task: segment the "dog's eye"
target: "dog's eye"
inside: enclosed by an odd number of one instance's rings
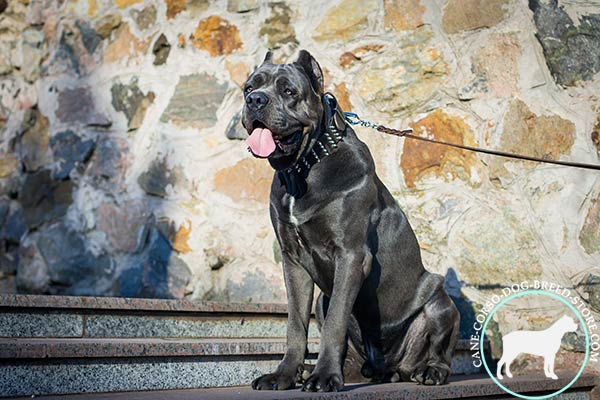
[[[245,87],[244,91],[245,93],[249,93],[253,91],[255,89],[251,86],[249,85]]]
[[[285,94],[290,96],[295,94],[295,93],[292,89],[288,88],[287,87],[284,91]]]

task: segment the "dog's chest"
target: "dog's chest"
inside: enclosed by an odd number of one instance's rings
[[[294,196],[290,196],[288,208],[289,216],[290,223],[295,227],[297,228],[299,223],[298,224],[298,220],[294,214],[295,200]]]

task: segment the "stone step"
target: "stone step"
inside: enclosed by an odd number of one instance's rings
[[[99,392],[230,386],[247,384],[261,374],[273,371],[279,363],[285,351],[286,309],[285,305],[263,304],[229,304],[163,300],[9,295],[0,297],[0,383],[0,396],[5,396]],[[451,365],[455,374],[469,374],[482,372],[473,366],[468,341],[460,340]],[[307,362],[314,362],[317,357],[319,341],[318,331],[315,326],[310,335]]]
[[[16,295],[0,295],[0,337],[79,337],[102,338],[118,337],[125,338],[176,337],[181,338],[240,337],[274,338],[286,336],[287,316],[287,307],[282,304],[259,304],[202,302],[198,303],[184,300],[171,300],[54,296]],[[309,337],[319,337],[316,323],[311,323],[309,330]]]
[[[285,391],[253,391],[248,386],[240,387],[201,389],[144,391],[136,392],[41,396],[36,398],[40,400],[195,400],[309,400],[313,399],[334,400],[434,400],[463,398],[476,399],[514,399],[515,397],[506,393],[487,377],[479,376],[454,376],[448,385],[436,386],[424,386],[410,383],[368,384],[347,384],[342,391],[335,393],[311,393],[303,392],[298,389]],[[572,379],[572,375],[563,375],[557,380],[545,380],[539,376],[522,376],[516,377],[505,383],[508,388],[530,398],[543,398],[561,389]],[[592,393],[600,381],[597,376],[584,374],[565,392],[552,397],[556,400],[591,400],[597,398],[597,393]]]
[[[113,358],[170,357],[232,356],[246,356],[250,358],[260,356],[284,355],[286,346],[285,339],[259,339],[255,338],[243,339],[220,338],[188,339],[135,338],[131,339],[101,338],[69,338],[65,339],[49,338],[22,339],[2,338],[0,342],[0,360],[21,359],[52,359],[75,358]],[[319,339],[311,339],[308,344],[309,358],[315,358],[318,351]]]

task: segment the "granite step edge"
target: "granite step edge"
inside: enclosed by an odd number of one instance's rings
[[[223,338],[185,339],[137,338],[124,339],[108,338],[71,338],[67,339],[55,338],[37,338],[17,339],[0,339],[0,360],[37,359],[88,358],[116,358],[127,357],[131,358],[150,357],[189,357],[212,356],[248,356],[281,355],[285,354],[286,344],[285,338]],[[308,345],[309,353],[313,354],[318,353],[319,339],[310,339]]]
[[[264,314],[287,315],[287,305],[278,303],[223,303],[219,302],[164,299],[131,298],[109,297],[36,295],[0,294],[0,308],[9,309],[35,309],[76,310],[82,309],[104,311],[128,311],[135,312],[140,311],[165,313],[163,312],[186,313],[217,313]]]

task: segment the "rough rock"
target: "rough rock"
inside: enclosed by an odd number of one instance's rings
[[[141,30],[144,30],[149,28],[155,24],[157,16],[157,12],[156,8],[152,3],[141,10],[131,9],[130,13],[136,23],[137,27]]]
[[[37,239],[40,233],[36,233],[22,242],[19,251],[19,261],[16,278],[18,291],[22,293],[35,294],[43,294],[48,293],[51,283],[48,267],[38,248]]]
[[[249,69],[247,65],[243,62],[237,63],[233,63],[228,60],[225,60],[225,67],[229,73],[232,80],[241,88],[245,83],[249,75]]]
[[[173,298],[183,298],[186,293],[186,287],[191,278],[191,272],[188,266],[173,251],[167,240],[162,236],[158,230],[153,230],[148,242],[148,251],[142,256],[137,258],[132,267],[122,271],[118,279],[119,291],[123,296],[132,297]]]
[[[263,203],[268,203],[271,183],[274,175],[274,173],[268,162],[253,158],[245,158],[234,165],[220,170],[216,174],[213,183],[214,190],[224,194],[236,201],[250,200]]]
[[[100,285],[101,281],[110,277],[114,268],[109,257],[105,255],[96,256],[86,249],[83,234],[72,230],[60,222],[52,226],[48,229],[41,232],[37,240],[37,246],[48,268],[48,273],[52,283],[51,292],[58,294],[89,295],[94,293],[99,294],[95,284]]]
[[[56,181],[51,178],[51,174],[49,170],[41,170],[38,172],[26,175],[22,188],[19,194],[19,199],[24,211],[25,222],[30,229],[40,226],[42,223],[52,221],[63,216],[72,202],[72,194],[73,184],[70,180],[64,181]]]
[[[449,0],[443,10],[442,25],[444,32],[451,34],[483,28],[488,28],[494,26],[506,18],[508,6],[511,4],[511,0]]]
[[[598,196],[590,202],[591,204],[587,213],[584,224],[579,234],[579,241],[584,250],[589,254],[600,252],[600,196]],[[598,304],[600,307],[600,302]],[[598,310],[600,310],[599,306]]]
[[[62,31],[60,37],[58,45],[49,64],[44,72],[50,74],[63,72],[64,73],[74,73],[77,75],[82,75],[82,54],[78,32],[72,27],[67,24],[62,24],[61,27]]]
[[[96,211],[96,222],[98,230],[104,233],[113,249],[130,253],[139,252],[142,248],[145,238],[150,215],[147,205],[139,201],[130,200],[122,204],[117,204],[113,202],[103,202]]]
[[[174,231],[171,242],[171,245],[176,252],[184,254],[193,251],[189,244],[190,236],[192,232],[192,224],[191,220],[186,220],[185,223],[181,224],[178,229]]]
[[[90,25],[87,21],[78,20],[74,23],[79,30],[82,41],[85,48],[89,54],[93,54],[96,49],[101,42],[101,38]]]
[[[93,140],[83,140],[71,130],[67,130],[58,133],[50,139],[50,144],[53,154],[53,158],[56,163],[52,173],[52,178],[62,180],[67,178],[72,170],[80,163],[86,164],[93,151],[95,144]]]
[[[166,13],[166,15],[167,19],[171,19],[175,18],[178,14],[185,10],[186,10],[186,0],[165,0],[167,8]]]
[[[160,197],[166,197],[168,193],[167,188],[169,185],[173,187],[178,184],[184,181],[181,171],[177,168],[169,169],[166,162],[166,158],[161,160],[154,160],[150,165],[147,170],[142,173],[138,178],[138,183],[143,190],[150,195]]]
[[[531,0],[528,5],[534,13],[534,19],[537,29],[536,35],[542,46],[548,67],[559,85],[572,86],[579,80],[591,80],[600,69],[600,14],[583,15],[575,24],[563,7],[558,5],[557,0],[552,0],[548,2],[543,2],[539,0]]]
[[[291,23],[293,13],[289,6],[282,2],[280,2],[271,4],[271,15],[265,20],[261,24],[259,32],[259,36],[266,38],[267,46],[271,49],[276,49],[288,43],[296,44],[297,42],[294,28]]]
[[[241,124],[241,119],[242,115],[240,111],[233,116],[230,121],[225,131],[226,137],[231,140],[245,140],[248,136],[248,134]]]
[[[154,65],[163,65],[166,61],[171,50],[171,46],[167,40],[165,35],[161,34],[154,44],[152,51],[155,58],[153,62]]]
[[[40,76],[40,66],[43,55],[43,50],[42,45],[44,40],[44,36],[43,32],[35,29],[29,29],[23,32],[22,41],[22,56],[24,61],[21,70],[25,79],[29,82],[35,82]]]
[[[97,35],[102,39],[108,38],[113,31],[121,25],[122,18],[120,13],[111,13],[105,15],[95,22],[94,26],[94,30]]]
[[[104,55],[104,60],[106,63],[127,62],[132,59],[134,59],[138,56],[147,52],[150,44],[150,38],[146,39],[140,39],[131,33],[128,23],[122,23],[117,29],[115,33],[115,38],[106,49]]]
[[[148,92],[145,96],[137,85],[137,79],[135,76],[128,85],[120,83],[115,83],[111,88],[112,104],[116,111],[123,112],[127,118],[129,131],[139,129],[142,124],[146,112],[148,108],[153,102],[155,98],[155,94],[152,92]]]
[[[516,282],[531,281],[540,278],[543,270],[539,256],[539,240],[537,234],[519,218],[506,210],[497,210],[483,204],[463,214],[463,222],[454,230],[448,240],[450,248],[457,249],[457,254],[453,259],[456,264],[456,271],[461,278],[471,286],[484,288],[488,285],[510,286]],[[484,220],[486,223],[474,224],[470,222]]]
[[[161,217],[157,223],[157,228],[170,244],[173,249],[179,253],[183,253],[184,254],[193,251],[189,244],[190,237],[192,230],[192,224],[191,220],[187,220],[177,228],[175,222],[168,219],[168,217]]]
[[[592,142],[595,146],[598,154],[600,157],[600,114],[597,118],[596,124],[594,126],[592,130],[591,137]]]
[[[471,170],[477,158],[470,152],[445,146],[432,144],[416,140],[408,140],[404,141],[400,164],[407,187],[414,188],[418,180],[425,176],[432,174],[442,179],[460,179],[469,182],[471,178]],[[427,137],[446,142],[468,145],[475,145],[473,131],[462,118],[449,115],[440,110],[436,110],[423,118],[410,124],[414,131],[414,135]]]
[[[185,48],[187,43],[186,42],[186,38],[184,34],[180,33],[179,33],[177,37],[177,44],[179,48]]]
[[[120,8],[126,8],[132,5],[139,3],[140,3],[144,0],[114,0],[116,5]]]
[[[239,35],[238,28],[219,16],[214,15],[206,18],[200,21],[195,31],[190,37],[190,39],[195,47],[200,50],[206,50],[212,57],[230,54],[236,50],[241,49],[243,45]]]
[[[11,54],[13,50],[13,45],[7,40],[0,43],[0,76],[10,74],[13,70],[13,64]]]
[[[20,139],[19,155],[20,159],[24,166],[26,171],[33,172],[48,164],[51,160],[49,152],[49,139],[48,137],[49,123],[48,119],[37,109],[30,109],[25,114],[23,127],[25,130]]]
[[[476,76],[475,82],[482,82],[486,87],[484,91],[498,97],[511,97],[518,91],[519,71],[519,60],[522,50],[516,33],[499,33],[490,35],[487,40],[475,53],[472,59],[473,71]]]
[[[204,128],[214,125],[217,121],[216,111],[220,103],[223,101],[227,87],[227,84],[219,84],[213,76],[206,73],[181,76],[174,93],[166,109],[160,119],[163,122],[172,122],[177,125],[184,127]]]
[[[3,155],[0,159],[0,178],[5,178],[10,176],[18,170],[18,161],[17,157],[11,154],[12,155]]]
[[[420,0],[384,0],[384,25],[386,29],[396,31],[413,30],[423,25],[423,15],[425,11],[425,7],[421,4]]]
[[[600,312],[600,276],[593,274],[589,274],[587,278],[583,283],[583,289],[585,293],[587,293],[588,297],[587,302],[596,310],[594,311]]]
[[[129,147],[125,140],[118,138],[113,138],[105,136],[101,136],[98,140],[94,151],[86,170],[87,175],[89,175],[96,186],[112,192],[118,190],[122,190],[123,181],[129,165],[130,159]]]
[[[258,0],[227,0],[227,11],[233,13],[245,13],[259,8]]]
[[[100,113],[96,110],[96,102],[93,96],[91,87],[78,87],[73,89],[66,88],[58,93],[58,106],[55,112],[56,117],[62,122],[67,124],[71,124],[75,126],[80,125],[102,127],[107,127],[111,125],[111,121],[105,116]]]
[[[361,62],[361,67],[354,75],[360,78],[354,81],[361,97],[374,109],[397,116],[399,113],[408,112],[431,99],[438,91],[448,71],[448,67],[440,55],[429,44],[432,34],[428,27],[423,27],[399,38],[395,47],[387,49],[377,54],[377,57],[365,57]]]
[[[381,52],[385,47],[383,44],[375,43],[370,43],[356,48],[350,51],[345,51],[340,57],[339,65],[343,68],[348,68],[356,64],[356,61],[360,61],[366,57],[373,56]]]
[[[27,231],[23,211],[20,204],[13,200],[9,201],[3,200],[0,203],[0,239],[9,243],[18,244],[23,236]]]
[[[504,129],[500,139],[499,150],[541,158],[556,160],[562,155],[569,152],[575,140],[575,127],[573,123],[556,115],[543,115],[539,116],[530,111],[527,105],[520,100],[512,100],[504,117]],[[501,177],[506,175],[503,165],[508,160],[499,158],[493,158],[490,163],[492,177],[497,176]],[[527,163],[523,165],[533,165]]]
[[[342,83],[335,85],[333,92],[337,100],[339,105],[343,111],[352,112],[352,105],[350,100],[350,96],[346,82],[342,82]]]
[[[343,0],[339,4],[329,9],[315,30],[313,37],[316,41],[335,40],[343,40],[347,41],[357,37],[364,32],[368,26],[368,18],[369,14],[373,14],[379,7],[376,1],[372,0],[365,1],[355,0]]]
[[[196,17],[202,13],[207,10],[210,4],[209,0],[187,0],[186,6],[187,14],[193,17]]]

